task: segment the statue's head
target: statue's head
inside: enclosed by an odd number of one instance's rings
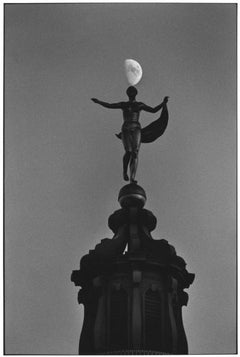
[[[126,92],[130,100],[131,99],[135,99],[136,96],[138,92],[136,88],[134,86],[130,86],[130,88],[129,86]]]

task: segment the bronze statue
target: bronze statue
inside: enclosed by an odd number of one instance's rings
[[[123,159],[123,174],[124,180],[128,181],[129,179],[127,172],[129,166],[130,172],[130,182],[134,183],[138,182],[135,179],[138,161],[138,154],[141,142],[152,142],[162,135],[166,128],[168,121],[168,114],[167,107],[168,97],[165,97],[162,103],[155,107],[151,107],[141,102],[136,102],[137,89],[131,85],[126,92],[130,100],[126,102],[112,103],[113,104],[101,101],[92,97],[92,101],[103,106],[104,107],[112,109],[122,109],[124,122],[122,126],[121,133],[116,136],[122,140],[125,149],[125,153]],[[139,116],[141,110],[152,113],[155,113],[161,109],[162,107],[162,112],[160,118],[159,118],[146,127],[142,129],[139,122]]]

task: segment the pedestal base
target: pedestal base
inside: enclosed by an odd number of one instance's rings
[[[146,194],[144,190],[141,186],[138,185],[133,183],[128,184],[123,187],[122,187],[119,193],[118,200],[122,208],[131,207],[137,207],[141,208],[144,207],[146,200]]]

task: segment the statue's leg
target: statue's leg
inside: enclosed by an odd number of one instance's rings
[[[125,149],[125,153],[123,157],[123,176],[125,181],[128,181],[129,179],[127,172],[129,163],[131,156],[131,140],[129,131],[125,130],[123,130],[122,133],[122,141]]]
[[[131,155],[131,152],[128,151],[124,154],[123,159],[123,176],[125,181],[128,181],[129,179],[127,172],[128,167]]]
[[[137,128],[132,131],[131,140],[132,148],[131,152],[130,169],[130,181],[133,182],[137,182],[135,179],[138,163],[138,154],[141,142],[141,129],[139,128]]]

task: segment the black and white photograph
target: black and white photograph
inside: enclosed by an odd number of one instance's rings
[[[4,133],[4,236],[3,240],[4,276],[4,355],[150,355],[158,354],[189,355],[237,354],[237,89],[237,3],[105,2],[7,3],[3,4],[4,36]]]

